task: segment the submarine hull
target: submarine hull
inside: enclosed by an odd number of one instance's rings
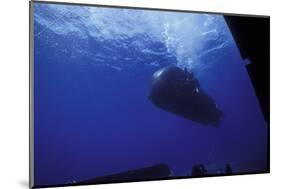
[[[195,77],[190,78],[186,72],[180,68],[176,66],[169,66],[161,69],[155,72],[152,77],[152,83],[149,98],[156,106],[164,110],[178,115],[190,120],[203,124],[215,126],[219,125],[221,119],[222,113],[218,108],[215,102],[200,86],[198,81]]]

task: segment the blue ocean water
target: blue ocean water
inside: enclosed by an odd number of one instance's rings
[[[67,184],[99,176],[111,174],[161,163],[167,164],[171,168],[174,177],[190,175],[192,165],[202,163],[211,171],[220,171],[227,162],[231,165],[234,173],[257,172],[265,171],[267,167],[267,124],[264,120],[245,66],[225,21],[221,15],[143,10],[138,10],[35,3],[34,12],[34,76],[35,140],[35,185]],[[222,122],[218,128],[199,124],[158,108],[147,99],[150,90],[152,74],[157,70],[168,65],[174,65],[192,70],[204,90],[215,100],[223,114]]]

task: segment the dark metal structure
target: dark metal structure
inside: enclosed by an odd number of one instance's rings
[[[159,165],[155,165],[143,168],[131,170],[115,174],[105,176],[97,177],[95,178],[82,181],[80,184],[85,184],[102,183],[119,182],[123,182],[147,180],[159,179],[168,178],[171,174],[171,172],[169,168],[166,164],[157,164]]]
[[[270,17],[233,16],[225,15],[224,17],[228,26],[239,49],[241,55],[243,59],[249,59],[250,63],[245,66],[251,79],[253,85],[263,113],[265,121],[269,122],[270,96],[270,74],[269,76],[270,68]]]

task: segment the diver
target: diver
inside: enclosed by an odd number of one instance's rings
[[[230,164],[226,164],[225,167],[225,171],[224,171],[226,175],[231,175],[233,172],[231,167]]]
[[[185,69],[183,70],[186,78],[186,82],[187,86],[191,87],[193,90],[191,91],[195,91],[193,92],[199,93],[199,89],[200,85],[199,82],[194,76],[193,72],[187,70],[187,68],[183,68]]]
[[[190,72],[186,69],[188,68],[184,68],[184,73],[186,77],[187,80],[190,80],[194,78],[194,76],[193,72],[190,71]]]
[[[198,177],[196,176],[202,176],[207,175],[208,172],[204,165],[205,164],[200,164],[196,165],[193,165],[192,168],[192,176]]]

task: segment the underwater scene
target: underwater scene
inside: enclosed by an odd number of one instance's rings
[[[265,172],[268,167],[268,123],[265,121],[250,79],[245,67],[250,62],[242,59],[231,33],[222,15],[216,14],[102,7],[56,4],[34,3],[34,177],[36,186],[63,185],[81,183],[98,183],[176,178],[215,175],[224,175]]]

